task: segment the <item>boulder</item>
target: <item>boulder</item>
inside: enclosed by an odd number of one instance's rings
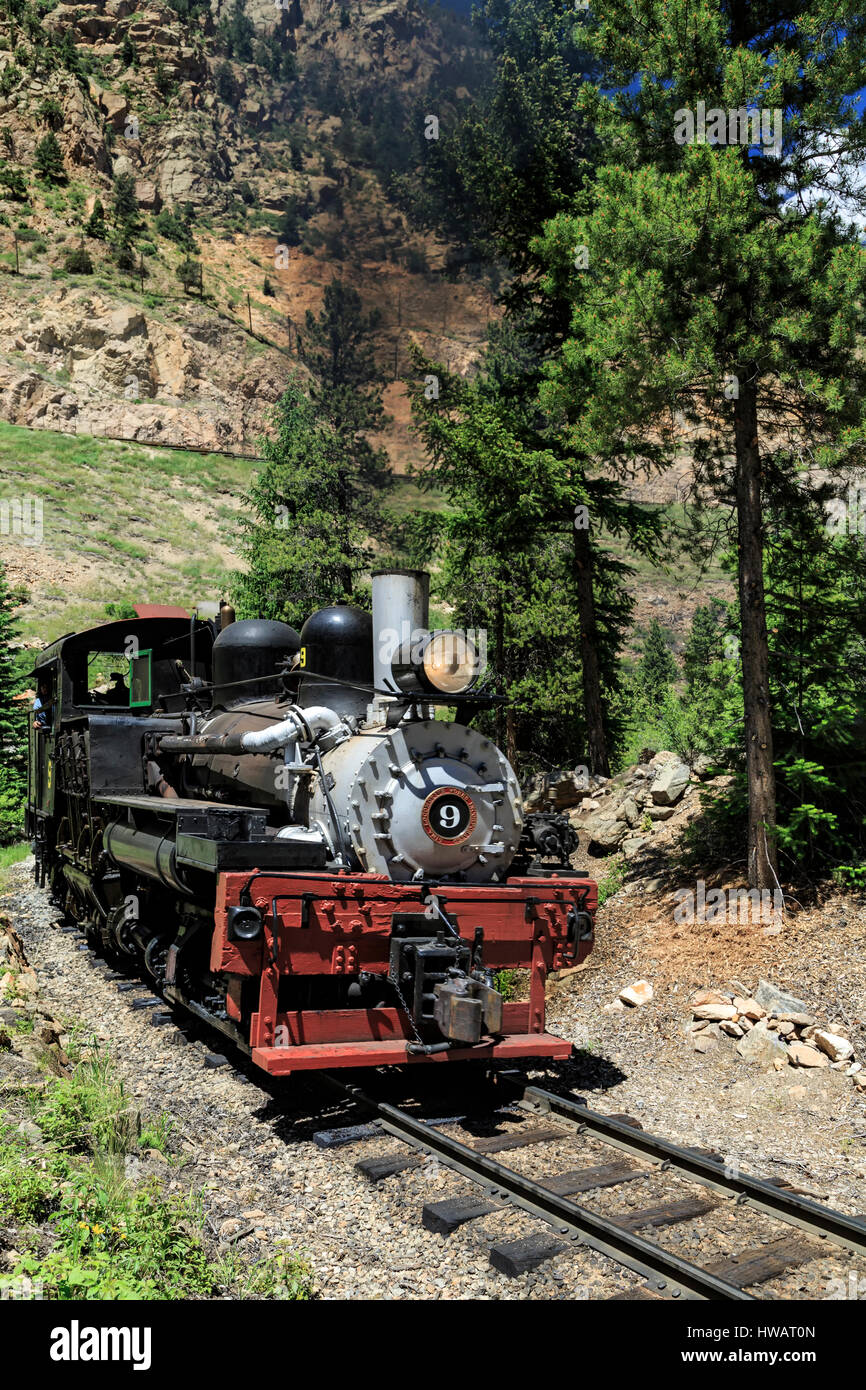
[[[667,764],[680,761],[677,754],[671,751],[665,750],[661,750],[650,755],[647,761],[649,768],[656,772]],[[644,750],[646,753],[650,750]]]
[[[693,1006],[693,1011],[696,1018],[705,1019],[712,1021],[733,1020],[737,1018],[737,1011],[733,1004],[712,1002]]]
[[[617,849],[627,834],[629,828],[627,823],[606,812],[601,812],[591,816],[584,826],[589,839],[588,851],[591,855],[598,856],[606,855]]]
[[[640,809],[633,797],[627,796],[619,805],[616,809],[615,813],[619,819],[624,819],[632,829],[639,824],[641,817]]]
[[[661,769],[651,785],[651,792],[653,801],[656,805],[667,806],[673,806],[680,800],[690,782],[690,772],[687,765],[679,761],[665,764]]]
[[[772,1067],[777,1060],[787,1061],[789,1048],[776,1036],[768,1030],[765,1021],[761,1020],[737,1042],[737,1052],[745,1060],[766,1067]]]
[[[720,1024],[721,1030],[728,1035],[737,1038],[743,1037],[745,1031],[740,1024],[731,1020],[723,1020]]]
[[[654,992],[651,983],[645,980],[639,980],[632,985],[621,990],[618,996],[619,1000],[625,1004],[637,1007],[648,1003],[653,997]]]
[[[853,1057],[854,1047],[849,1040],[828,1030],[816,1029],[813,1035],[813,1039],[818,1048],[830,1057],[833,1062],[847,1062]]]
[[[161,199],[156,184],[149,180],[135,180],[135,197],[140,208],[147,211],[159,211],[161,204]]]
[[[804,1002],[786,993],[766,980],[761,980],[754,994],[754,1000],[768,1012],[780,1016],[807,1012],[807,1007]]]
[[[830,1067],[829,1058],[817,1049],[807,1044],[801,1043],[793,1043],[787,1050],[792,1064],[803,1067]]]
[[[572,771],[555,778],[546,773],[539,773],[533,779],[525,797],[525,807],[528,812],[547,810],[564,811],[576,806],[589,795],[590,790],[585,777]]]
[[[739,1013],[752,1020],[756,1021],[766,1016],[766,1011],[754,998],[744,998],[736,994],[733,1001]]]
[[[21,1135],[27,1142],[34,1145],[41,1146],[44,1142],[44,1136],[41,1130],[37,1124],[30,1120],[24,1120],[17,1126],[17,1133]]]
[[[10,1087],[34,1084],[42,1079],[44,1075],[37,1062],[14,1051],[3,1049],[0,1053],[0,1082],[8,1083]]]
[[[728,1004],[732,1001],[728,995],[716,990],[700,990],[691,997],[690,1003],[693,1007],[708,1004]]]
[[[653,805],[648,808],[647,813],[653,822],[662,822],[667,820],[674,815],[675,809],[673,806],[661,806]]]
[[[646,842],[646,837],[631,837],[623,840],[621,847],[623,855],[627,860],[636,857]]]

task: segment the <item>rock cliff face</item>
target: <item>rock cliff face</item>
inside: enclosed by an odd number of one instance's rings
[[[297,364],[297,329],[333,277],[348,279],[381,315],[375,355],[390,379],[405,371],[412,339],[460,370],[471,370],[494,308],[484,279],[455,282],[450,276],[447,247],[412,233],[388,192],[388,173],[405,159],[433,90],[440,110],[456,109],[483,70],[484,58],[463,22],[406,0],[361,7],[356,3],[250,0],[253,60],[235,61],[220,35],[220,12],[204,10],[184,19],[162,2],[137,10],[132,0],[93,0],[56,6],[35,26],[26,7],[0,2],[0,417],[18,424],[189,446],[254,451],[268,412]],[[112,204],[119,175],[132,176],[138,211],[133,270],[119,269]],[[397,382],[386,391],[393,422],[384,441],[398,469],[413,455],[405,392]],[[59,145],[65,172],[58,181],[37,175],[37,147],[51,129]],[[177,270],[188,256],[201,263],[201,284],[183,287]],[[1,184],[4,171],[22,175],[25,190]],[[105,210],[107,234],[99,235],[99,206]],[[81,251],[90,259],[92,272],[79,270]],[[286,234],[286,213],[299,231]]]

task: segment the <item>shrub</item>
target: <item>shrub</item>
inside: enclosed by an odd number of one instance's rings
[[[64,180],[66,176],[61,148],[53,131],[49,131],[37,144],[34,156],[34,164],[38,174],[49,183],[58,183]]]
[[[64,266],[67,272],[78,274],[92,274],[94,269],[93,261],[85,247],[81,246],[65,253]]]
[[[180,216],[176,209],[173,213],[164,207],[155,217],[154,224],[157,233],[180,246],[185,250],[190,251],[197,249],[196,244],[186,220]]]

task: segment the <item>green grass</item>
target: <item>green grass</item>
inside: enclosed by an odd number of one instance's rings
[[[30,845],[26,842],[0,847],[0,892],[5,891],[10,869],[16,864],[26,859],[31,853]]]
[[[9,1247],[17,1252],[10,1271],[0,1278],[0,1295],[25,1277],[42,1288],[42,1296],[54,1300],[170,1300],[220,1297],[306,1300],[314,1296],[313,1276],[305,1257],[280,1246],[266,1259],[251,1266],[235,1252],[213,1259],[205,1246],[203,1210],[197,1194],[166,1192],[156,1179],[136,1185],[126,1177],[125,1156],[142,1148],[168,1145],[171,1119],[164,1115],[142,1124],[109,1060],[98,1054],[65,1077],[28,1091],[31,1118],[45,1140],[37,1146],[18,1130],[18,1115],[0,1109],[0,1228],[11,1228]]]
[[[0,497],[37,495],[43,503],[43,541],[28,602],[21,611],[22,637],[44,644],[64,633],[105,621],[104,604],[109,601],[160,602],[190,606],[220,597],[236,546],[238,502],[258,466],[252,461],[219,455],[160,449],[140,444],[27,429],[0,422]],[[91,570],[78,566],[72,576],[57,578],[57,571],[84,554],[97,562]]]
[[[598,907],[603,906],[606,901],[613,896],[622,888],[625,878],[625,861],[622,856],[618,855],[608,863],[603,877],[598,880]]]
[[[516,997],[522,974],[527,973],[515,968],[505,968],[494,973],[495,987],[506,1002]]]
[[[225,590],[227,572],[241,566],[236,550],[241,500],[261,464],[224,455],[162,449],[144,444],[22,428],[0,421],[0,497],[38,496],[43,503],[43,539],[26,603],[19,613],[22,639],[41,646],[70,631],[82,630],[106,620],[105,605],[109,601],[171,603],[189,608],[219,598]],[[416,508],[441,509],[444,501],[435,493],[422,491],[412,479],[397,477],[385,500],[399,518]],[[91,566],[74,565],[82,556],[94,562]],[[65,574],[72,561],[73,575]]]

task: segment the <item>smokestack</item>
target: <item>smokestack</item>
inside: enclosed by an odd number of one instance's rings
[[[373,653],[374,684],[377,690],[393,690],[394,684],[391,675],[392,661],[397,652],[405,646],[407,656],[412,643],[428,630],[429,616],[429,574],[422,570],[394,570],[375,571],[372,576]]]

